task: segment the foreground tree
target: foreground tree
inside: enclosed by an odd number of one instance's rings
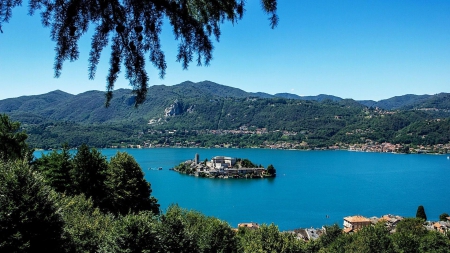
[[[22,159],[30,157],[31,153],[26,142],[25,142],[28,136],[25,132],[20,131],[20,123],[11,121],[8,115],[4,114],[0,114],[0,160],[6,161],[11,160]]]
[[[83,144],[78,150],[77,154],[74,156],[73,161],[74,165],[71,173],[71,177],[73,181],[73,190],[75,194],[84,194],[87,198],[91,198],[96,206],[103,209],[107,195],[107,191],[105,186],[106,172],[108,168],[106,159],[97,149],[91,149],[86,145]]]
[[[89,78],[94,79],[102,50],[109,44],[109,39],[112,39],[110,66],[107,82],[107,106],[112,96],[112,91],[123,64],[125,68],[125,75],[136,94],[136,105],[142,103],[145,99],[149,80],[145,66],[146,62],[145,57],[149,53],[149,60],[158,70],[161,78],[165,76],[166,64],[165,57],[160,44],[160,35],[164,18],[170,21],[176,40],[179,40],[177,61],[182,63],[184,69],[188,68],[189,63],[195,60],[198,66],[203,64],[208,65],[212,58],[213,45],[210,37],[214,36],[218,42],[221,33],[219,25],[225,21],[235,23],[242,18],[245,10],[245,0],[206,1],[202,0],[151,0],[113,1],[103,0],[93,1],[87,0],[83,1],[29,0],[30,14],[41,10],[42,24],[47,27],[51,27],[51,39],[56,42],[56,54],[54,66],[55,78],[60,76],[64,61],[68,60],[73,61],[79,58],[78,40],[88,31],[89,26],[93,26],[95,31],[92,38],[89,62]],[[13,8],[22,4],[22,0],[0,0],[0,31],[3,22],[8,22],[11,17]],[[277,0],[261,0],[264,11],[270,15],[270,25],[274,28],[279,20],[276,14],[277,6]]]
[[[424,207],[422,205],[418,206],[418,208],[416,214],[416,218],[420,218],[424,220],[425,222],[427,219],[427,218]]]
[[[427,231],[423,224],[424,220],[421,218],[405,218],[398,223],[396,227],[396,232],[392,236],[393,245],[397,252],[419,252],[418,250],[420,243],[421,238],[426,235]]]
[[[145,210],[153,212],[155,214],[159,214],[159,206],[156,199],[150,196],[152,191],[149,183],[145,179],[141,168],[132,156],[123,152],[117,152],[117,154],[111,158],[108,167],[105,184],[108,192],[107,195],[107,202],[105,204],[111,212],[124,215],[130,212],[134,213]]]
[[[237,235],[239,239],[239,245],[238,252],[267,252],[290,253],[299,253],[304,252],[303,247],[305,246],[303,241],[296,239],[292,233],[288,233],[280,232],[277,226],[273,224],[269,225],[264,224],[257,229],[240,228]]]
[[[62,150],[59,152],[56,150],[48,154],[43,154],[41,158],[37,159],[34,163],[35,167],[43,174],[45,178],[47,183],[56,191],[62,193],[71,193],[73,189],[72,185],[71,174],[70,174],[73,169],[72,155],[70,153],[68,145],[64,143]]]
[[[447,213],[442,213],[439,217],[439,221],[447,221],[447,218],[450,217],[450,215]]]
[[[114,223],[114,230],[113,235],[108,238],[103,242],[98,252],[106,253],[113,252],[119,253],[142,252],[158,252],[161,247],[159,237],[157,233],[157,220],[153,213],[144,211],[137,214],[129,214],[125,216],[120,216]]]
[[[56,194],[50,187],[46,185],[42,176],[37,172],[32,170],[26,161],[19,161],[4,162],[0,161],[0,252],[65,252],[66,239],[63,229],[64,223],[58,207]]]
[[[70,239],[70,241],[67,252],[97,252],[115,237],[114,217],[112,215],[104,213],[94,206],[92,199],[88,199],[82,194],[74,196],[68,196],[60,198],[60,204],[62,211],[62,216],[65,223],[64,231]]]

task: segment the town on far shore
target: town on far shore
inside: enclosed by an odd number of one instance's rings
[[[235,158],[223,156],[215,156],[210,160],[206,159],[202,162],[200,162],[200,155],[196,152],[194,159],[183,162],[171,169],[177,172],[198,177],[213,178],[221,178],[225,179],[230,178],[243,178],[247,179],[256,178],[272,178],[276,176],[276,171],[273,165],[270,165],[265,168],[261,165],[257,165],[247,159]]]

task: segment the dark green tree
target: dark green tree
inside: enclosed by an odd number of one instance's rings
[[[186,211],[175,205],[170,206],[165,214],[161,215],[158,230],[158,234],[161,239],[161,243],[162,247],[161,252],[184,252],[189,253],[194,252],[198,252],[196,249],[196,242],[197,238],[192,234],[188,232],[188,225],[184,217]]]
[[[419,248],[419,252],[422,253],[426,253],[430,252],[437,253],[448,253],[450,250],[450,240],[442,234],[438,232],[432,231],[425,236],[421,239]]]
[[[411,253],[418,252],[419,247],[421,238],[427,233],[426,229],[423,225],[424,220],[421,218],[405,218],[398,223],[396,227],[396,232],[392,236],[392,240],[394,248],[397,252],[413,252]]]
[[[271,175],[276,175],[276,170],[272,164],[270,164],[267,168],[267,173]]]
[[[27,161],[18,160],[6,162],[0,161],[0,252],[65,252],[66,242],[67,242],[63,228],[64,224],[57,202],[57,195],[50,187],[45,184],[44,179],[39,173],[31,169]]]
[[[238,232],[239,244],[238,252],[279,252],[286,253],[303,252],[303,241],[299,240],[292,235],[294,234],[280,232],[277,226],[273,224],[269,225],[262,224],[258,229],[252,230],[244,228],[240,228]]]
[[[439,220],[442,221],[448,221],[447,218],[450,217],[450,215],[447,213],[443,213],[439,216]]]
[[[74,156],[73,160],[74,166],[71,172],[71,177],[73,181],[73,190],[75,194],[84,194],[88,198],[92,198],[94,204],[102,209],[106,206],[105,200],[107,195],[107,191],[105,183],[106,178],[106,174],[108,167],[106,158],[96,149],[91,149],[86,145],[83,144],[78,150],[77,154]]]
[[[158,220],[156,218],[151,212],[144,211],[137,214],[129,214],[125,216],[120,216],[114,223],[113,228],[114,232],[112,237],[107,238],[101,247],[100,252],[114,252],[118,253],[143,252],[162,252],[160,251],[161,246],[160,239],[157,233]]]
[[[416,214],[416,218],[420,218],[424,220],[425,222],[427,219],[427,218],[424,207],[422,205],[418,206],[418,208]]]
[[[390,252],[394,253],[394,246],[391,240],[389,232],[383,223],[379,223],[374,226],[367,226],[362,229],[353,235],[354,239],[350,244],[346,246],[346,252],[363,253],[375,253],[377,252],[382,253],[386,253]]]
[[[336,224],[335,224],[331,226],[325,226],[325,228],[326,232],[320,237],[320,244],[322,248],[324,248],[333,243],[339,236],[343,235],[343,232],[341,228]]]
[[[9,160],[24,159],[24,158],[31,159],[32,152],[29,150],[28,146],[25,141],[28,137],[26,133],[20,130],[20,123],[11,121],[8,115],[4,114],[0,114],[0,160],[7,161]]]
[[[61,75],[63,64],[66,60],[73,61],[79,58],[78,41],[91,28],[95,32],[92,38],[88,69],[90,80],[95,77],[102,50],[112,41],[109,73],[107,79],[107,105],[111,98],[114,84],[123,65],[125,69],[125,76],[129,81],[136,95],[136,105],[145,101],[148,85],[148,77],[145,66],[146,62],[145,57],[149,56],[149,60],[159,71],[160,78],[164,78],[166,67],[166,61],[160,42],[163,20],[168,20],[172,27],[175,39],[180,41],[178,48],[177,61],[181,62],[184,69],[187,69],[190,62],[194,61],[199,65],[208,65],[212,58],[213,44],[210,37],[220,38],[220,24],[228,20],[234,24],[243,17],[245,4],[244,0],[205,1],[195,0],[106,1],[82,1],[30,0],[28,5],[30,14],[41,10],[42,24],[51,28],[51,39],[56,42],[56,54],[54,68],[56,78]],[[0,0],[0,31],[3,22],[8,22],[11,17],[13,8],[22,4],[22,0]],[[269,14],[272,28],[277,25],[278,19],[276,14],[277,6],[277,0],[261,0],[263,10]]]
[[[101,212],[100,209],[95,207],[92,199],[86,199],[83,193],[79,195],[63,197],[60,201],[61,212],[65,223],[64,232],[69,235],[70,243],[67,248],[67,252],[99,252],[102,248],[106,247],[107,243],[113,240],[116,236],[114,217],[112,215]]]
[[[34,162],[34,166],[43,174],[45,178],[47,183],[55,189],[55,191],[63,193],[65,192],[70,194],[73,188],[71,177],[71,172],[73,169],[72,154],[71,156],[70,151],[68,145],[64,144],[60,152],[55,150],[48,154],[42,154],[42,157],[38,159]]]
[[[150,196],[152,191],[150,184],[145,179],[141,168],[132,156],[124,152],[117,152],[117,154],[112,157],[108,165],[108,170],[106,174],[106,179],[105,183],[108,193],[107,200],[108,210],[114,213],[118,213],[124,215],[130,212],[136,213],[145,210],[153,212],[155,214],[159,214],[159,205],[154,197]]]

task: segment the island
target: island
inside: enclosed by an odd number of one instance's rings
[[[174,171],[185,174],[199,177],[212,178],[221,178],[225,179],[230,178],[243,178],[247,179],[256,178],[274,178],[276,175],[276,170],[272,164],[265,168],[261,165],[257,165],[247,159],[236,158],[221,156],[215,156],[210,160],[206,159],[202,162],[200,162],[199,154],[195,154],[194,159],[183,162],[173,168]]]

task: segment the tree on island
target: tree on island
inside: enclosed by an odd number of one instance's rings
[[[276,170],[272,164],[270,164],[267,168],[267,173],[271,175],[275,175],[276,174]]]
[[[420,218],[426,221],[427,219],[427,217],[423,206],[421,205],[420,205],[417,210],[416,214],[416,218]]]
[[[43,26],[51,28],[51,39],[56,42],[56,53],[54,65],[55,77],[60,77],[65,60],[73,61],[77,60],[79,56],[78,42],[81,37],[88,32],[90,26],[94,28],[94,34],[92,38],[88,70],[89,79],[94,79],[102,51],[109,43],[109,39],[112,40],[109,72],[107,78],[106,106],[110,102],[114,86],[123,65],[125,69],[125,76],[129,81],[136,95],[135,106],[145,102],[149,79],[145,66],[146,62],[145,57],[149,55],[149,61],[158,69],[160,78],[165,77],[166,65],[165,56],[160,41],[160,34],[162,30],[163,21],[168,20],[172,26],[175,39],[180,41],[178,48],[177,61],[181,63],[184,69],[188,68],[189,63],[195,60],[198,66],[207,65],[211,62],[213,49],[212,36],[218,41],[221,35],[220,24],[228,20],[234,24],[243,17],[245,6],[245,0],[232,0],[214,1],[192,0],[179,1],[169,0],[132,1],[54,1],[30,0],[28,5],[30,15],[40,10]],[[3,22],[8,22],[12,15],[12,8],[22,5],[22,0],[0,0],[0,33]],[[273,29],[278,24],[277,7],[277,0],[261,0],[262,8],[269,16],[270,25]]]

